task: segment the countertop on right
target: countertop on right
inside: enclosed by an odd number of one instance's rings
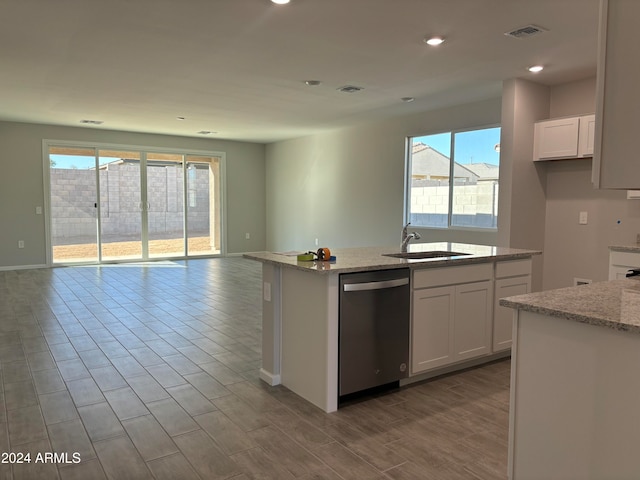
[[[625,252],[640,253],[640,244],[634,244],[632,245],[615,245],[609,246],[609,251]]]
[[[635,333],[640,333],[640,282],[637,278],[615,280],[533,293],[504,298],[500,300],[500,305],[507,307],[528,311],[567,320]]]

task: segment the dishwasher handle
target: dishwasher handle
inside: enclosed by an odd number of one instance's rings
[[[410,282],[408,278],[401,278],[390,280],[358,283],[344,284],[342,289],[346,292],[353,291],[360,291],[375,290],[391,288],[406,285]]]

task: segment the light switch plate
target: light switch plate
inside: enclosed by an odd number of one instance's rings
[[[588,212],[585,211],[581,211],[579,215],[579,224],[584,225],[588,224]]]
[[[265,301],[271,301],[271,284],[268,282],[264,282],[263,285],[263,297]]]

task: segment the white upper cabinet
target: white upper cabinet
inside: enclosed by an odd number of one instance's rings
[[[596,131],[592,181],[596,187],[604,189],[640,189],[640,161],[637,156],[640,127],[640,65],[638,59],[638,20],[640,16],[640,0],[601,0],[596,107]]]
[[[578,158],[589,157],[593,155],[595,124],[595,115],[588,115],[584,116],[561,118],[537,122],[534,127],[534,161]]]
[[[580,117],[578,141],[578,157],[592,157],[594,153],[595,137],[595,128],[596,123],[595,118],[595,114],[589,115]]]

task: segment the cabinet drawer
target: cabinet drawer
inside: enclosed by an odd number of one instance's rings
[[[531,275],[531,259],[521,259],[517,260],[504,261],[496,263],[496,278],[501,278],[517,276],[524,275]]]
[[[429,268],[414,270],[413,275],[413,288],[415,289],[475,282],[479,281],[492,279],[493,273],[493,263],[484,263],[482,264],[467,265],[436,268]]]
[[[628,267],[632,267],[636,268],[640,267],[640,253],[626,252],[610,251],[610,265],[616,265]]]

